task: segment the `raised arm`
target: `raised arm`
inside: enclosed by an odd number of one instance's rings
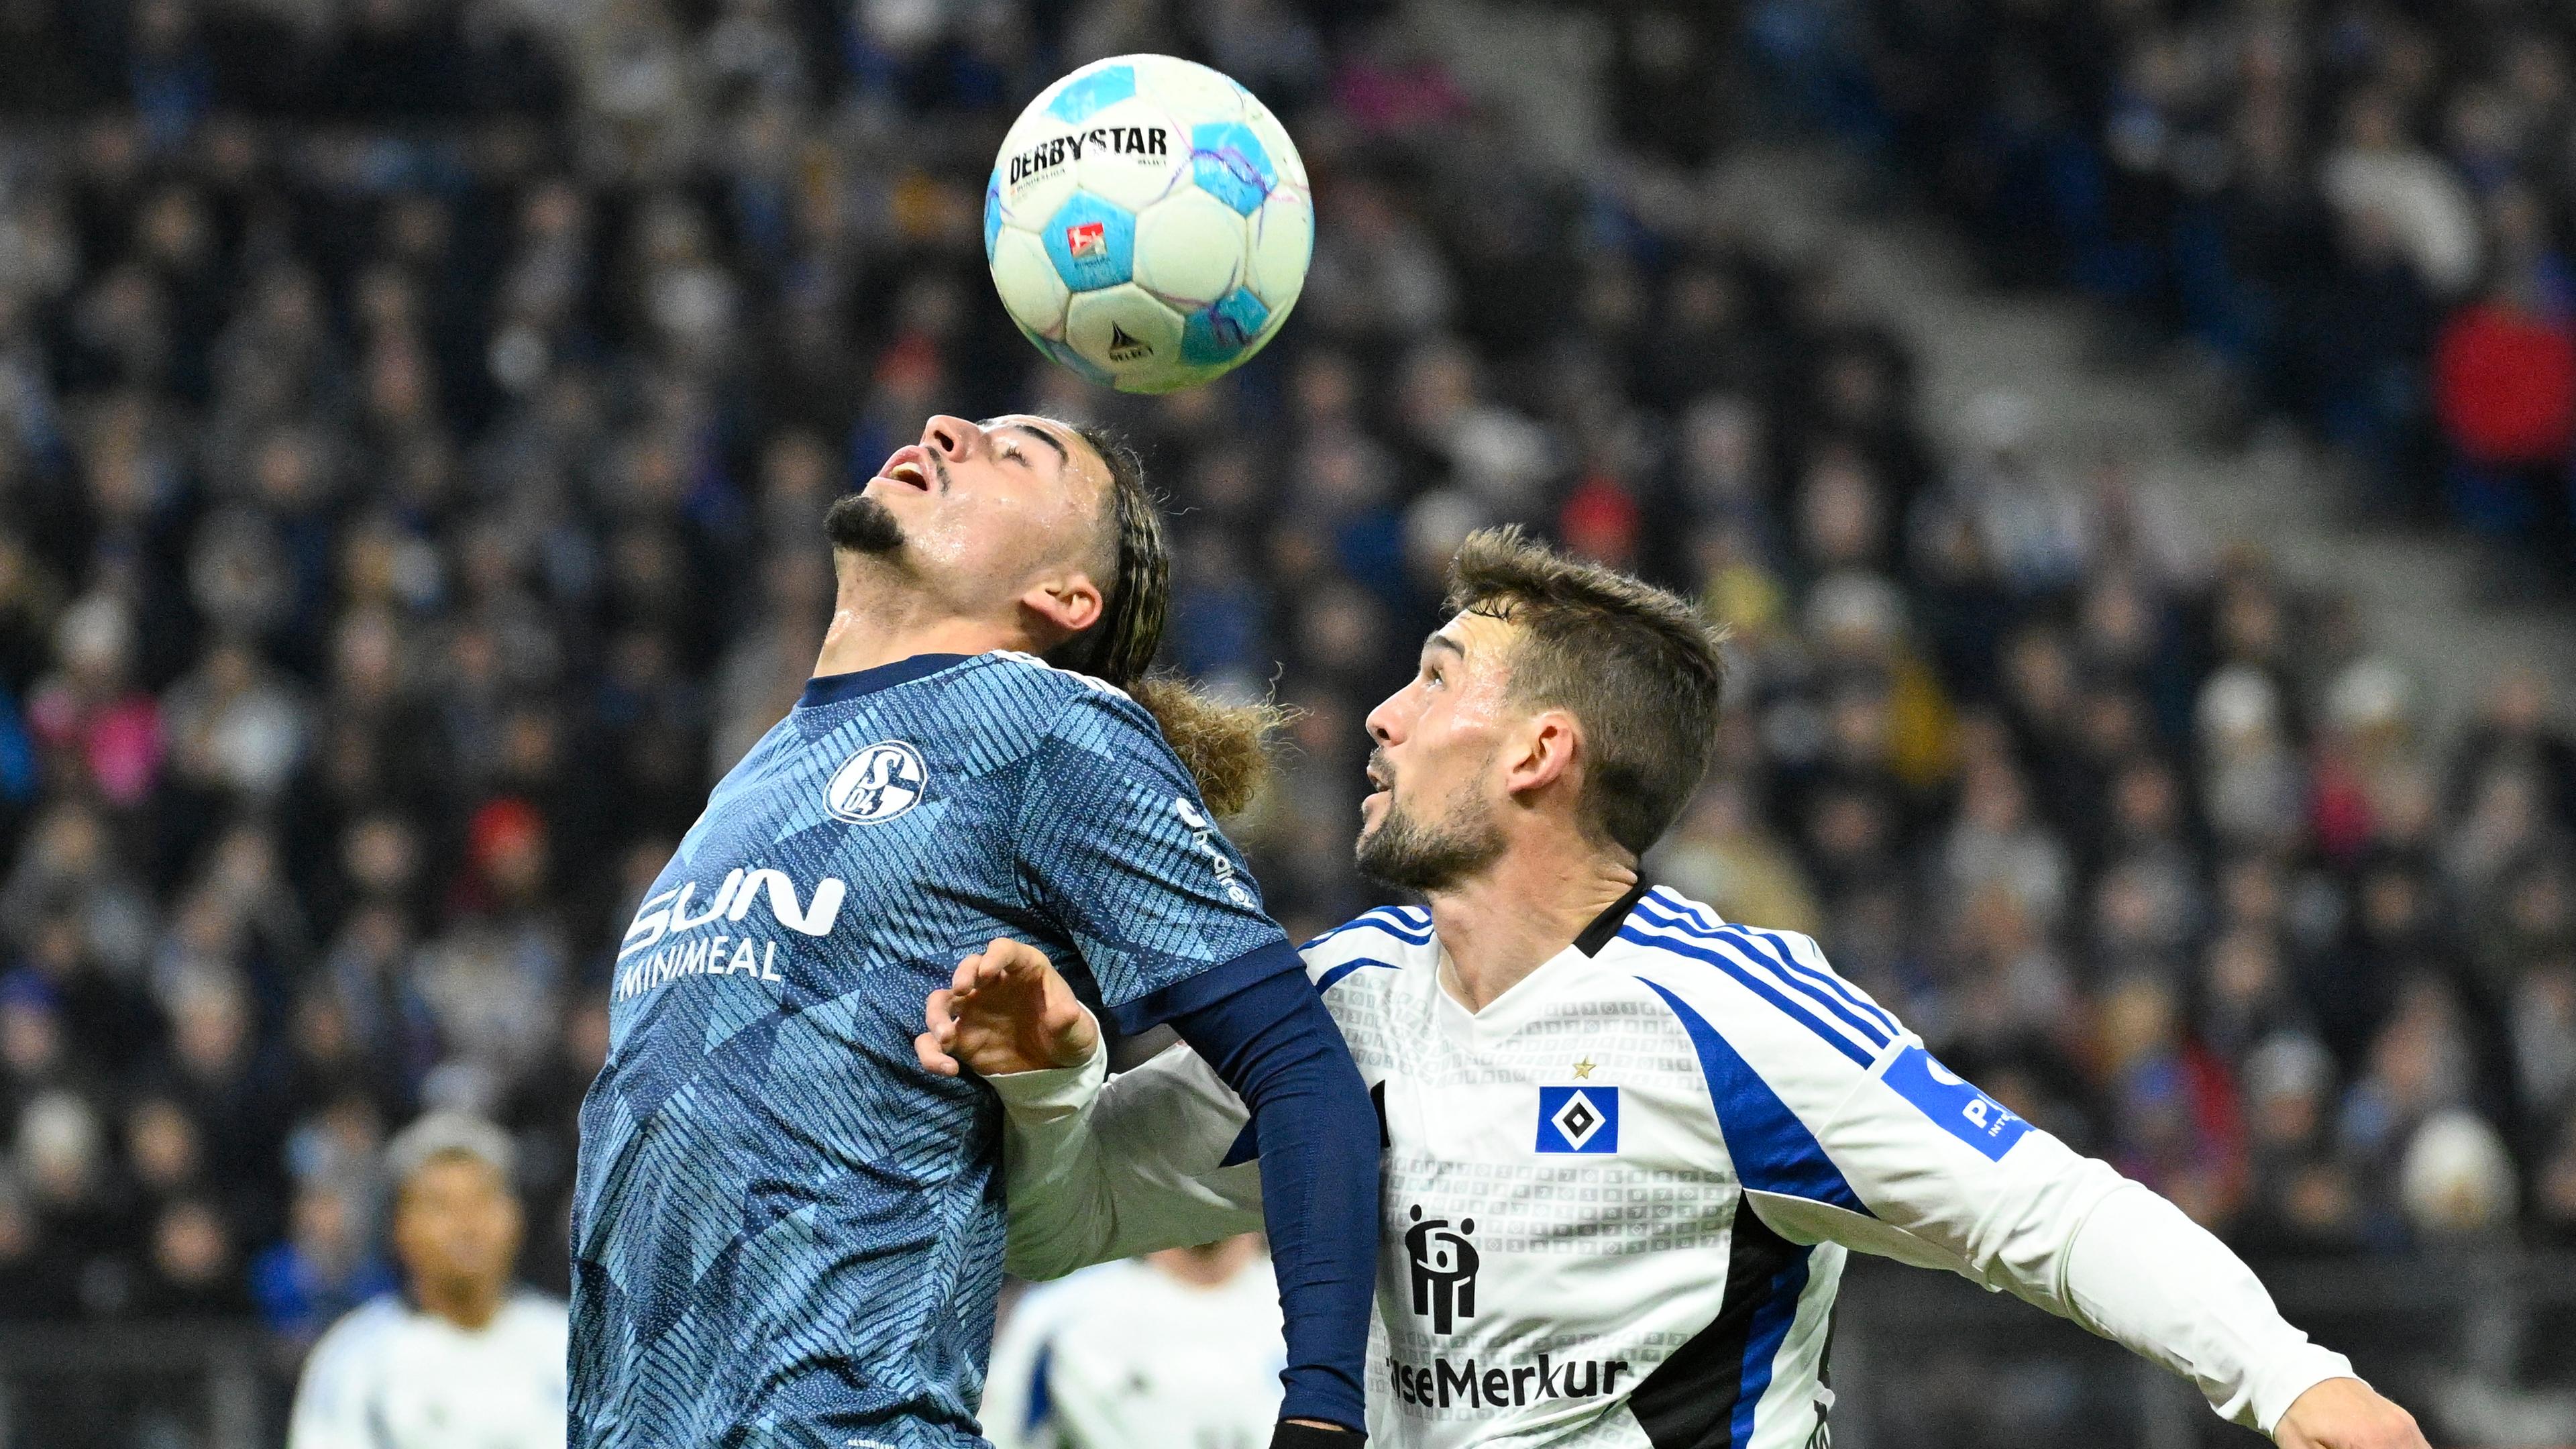
[[[1333,1021],[1308,985],[1301,959],[1265,913],[1243,857],[1209,819],[1194,783],[1144,711],[1118,692],[1086,684],[1048,724],[1047,742],[1028,758],[1017,835],[1029,911],[1079,956],[1100,987],[1102,1002],[1125,1031],[1169,1022],[1250,1108],[1269,1165],[1261,1184],[1287,1349],[1281,1444],[1305,1438],[1284,1431],[1300,1420],[1363,1433],[1363,1378],[1378,1234],[1378,1148],[1368,1093]]]
[[[1728,928],[1697,933],[1748,975],[1822,984],[1854,1031],[1744,997],[1690,995],[1657,986],[1692,1036],[1721,1108],[1719,1124],[1753,1210],[1781,1236],[1804,1243],[1825,1241],[1923,1266],[1939,1266],[2068,1318],[2194,1380],[2220,1415],[2300,1449],[2423,1449],[2424,1440],[2406,1413],[2359,1382],[2350,1363],[2286,1322],[2252,1272],[2231,1250],[2151,1190],[2072,1150],[1943,1066],[1889,1015],[1831,976],[1813,942],[1799,935]]]

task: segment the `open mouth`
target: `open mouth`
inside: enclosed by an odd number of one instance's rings
[[[932,476],[923,450],[916,444],[897,451],[877,476],[887,481],[927,492],[932,489]]]

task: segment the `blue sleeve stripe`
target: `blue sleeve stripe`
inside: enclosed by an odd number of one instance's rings
[[[1376,930],[1412,945],[1429,944],[1433,934],[1428,915],[1404,908],[1381,907],[1325,932],[1305,943],[1300,949],[1307,949],[1348,932],[1365,929]],[[1412,919],[1417,913],[1422,917],[1417,921]]]
[[[1671,1008],[1687,1033],[1703,1068],[1721,1134],[1743,1188],[1792,1196],[1871,1215],[1802,1121],[1708,1022],[1672,992],[1648,979],[1639,979]]]
[[[1729,967],[1731,973],[1751,986],[1757,979],[1794,994],[1795,998],[1841,1021],[1874,1050],[1884,1049],[1891,1041],[1887,1033],[1831,995],[1817,991],[1782,965],[1767,945],[1740,932],[1694,931],[1685,923],[1660,919],[1640,912],[1649,925],[1700,937],[1710,944],[1697,948],[1672,937],[1656,935],[1645,938],[1663,947]],[[1768,976],[1756,976],[1756,964],[1770,968]],[[1814,1018],[1792,1012],[1815,1025]],[[1622,935],[1645,927],[1629,927]],[[1789,997],[1778,998],[1785,1007]]]
[[[1781,993],[1777,987],[1736,960],[1712,950],[1707,950],[1673,938],[1653,935],[1634,925],[1622,928],[1619,938],[1715,966],[1865,1069],[1874,1062],[1874,1055],[1837,1029],[1832,1028]]]
[[[1778,964],[1789,973],[1826,992],[1878,1023],[1889,1039],[1903,1033],[1894,1017],[1854,986],[1829,970],[1809,966],[1799,960],[1787,941],[1778,933],[1716,920],[1683,897],[1663,891],[1663,898],[1652,903],[1679,919],[1663,922],[1694,935],[1722,937],[1730,933],[1767,942],[1776,950]]]
[[[1122,1032],[1132,1035],[1178,1016],[1212,1005],[1268,978],[1291,970],[1304,975],[1304,962],[1283,937],[1260,946],[1240,956],[1126,1003],[1109,1003],[1110,1012]]]
[[[1770,942],[1787,968],[1804,978],[1813,981],[1856,1010],[1879,1024],[1891,1040],[1903,1031],[1891,1013],[1876,1003],[1858,988],[1828,969],[1812,967],[1800,960],[1789,942],[1777,932],[1743,928],[1748,934]]]
[[[1328,992],[1341,981],[1361,968],[1400,969],[1390,962],[1369,958],[1355,958],[1330,968],[1314,981],[1315,989],[1319,995]]]

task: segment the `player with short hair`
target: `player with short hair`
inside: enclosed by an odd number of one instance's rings
[[[507,1134],[487,1121],[454,1112],[432,1112],[399,1132],[385,1148],[384,1168],[393,1190],[390,1238],[404,1276],[402,1293],[387,1293],[349,1313],[318,1340],[302,1372],[287,1434],[287,1449],[410,1449],[469,1443],[488,1449],[561,1449],[565,1441],[567,1311],[561,1301],[513,1283],[525,1217],[511,1180],[513,1154]]]
[[[1144,673],[1160,638],[1168,577],[1159,520],[1132,452],[1046,417],[1011,416],[980,423],[940,416],[825,519],[837,573],[836,611],[803,698],[724,778],[641,904],[612,967],[610,1056],[584,1102],[574,1216],[570,1417],[576,1449],[790,1446],[800,1449],[919,1449],[982,1445],[974,1416],[992,1332],[1005,1232],[998,1103],[982,1084],[925,1071],[908,1048],[923,996],[964,953],[1006,937],[1091,974],[1106,1005],[1130,1031],[1167,1021],[1251,1107],[1281,1167],[1264,1193],[1289,1351],[1277,1444],[1355,1443],[1377,1201],[1373,1117],[1351,1058],[1237,853],[1208,818],[1241,802],[1262,763],[1263,712],[1223,707]]]
[[[1374,878],[1424,894],[1429,908],[1375,910],[1302,948],[1311,979],[1338,1019],[1377,1101],[1385,1158],[1369,1425],[1382,1442],[1433,1449],[1493,1444],[1621,1449],[1819,1449],[1828,1442],[1824,1357],[1836,1287],[1849,1250],[1946,1268],[2070,1318],[2193,1378],[2222,1415],[2303,1449],[2423,1449],[2412,1420],[2285,1321],[2239,1259],[2158,1195],[2066,1147],[1941,1066],[1887,1011],[1835,974],[1807,936],[1737,925],[1640,877],[1640,859],[1699,783],[1713,752],[1723,673],[1715,634],[1686,602],[1605,568],[1565,560],[1505,529],[1470,537],[1455,563],[1448,621],[1425,643],[1417,676],[1369,715],[1375,750],[1356,860]],[[1013,1268],[1033,1275],[1255,1225],[1270,1139],[1195,1058],[1175,1050],[1101,1087],[1097,1031],[1040,957],[1005,947],[964,961],[951,988],[930,997],[923,1060],[985,1072],[1008,1104]]]

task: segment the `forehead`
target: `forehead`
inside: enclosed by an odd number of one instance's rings
[[[1467,610],[1454,615],[1435,631],[1425,646],[1427,652],[1447,652],[1443,645],[1454,647],[1465,660],[1478,664],[1507,662],[1512,647],[1522,632],[1520,624],[1491,614]]]
[[[482,1158],[465,1152],[445,1152],[433,1156],[413,1171],[399,1186],[400,1193],[406,1196],[420,1191],[449,1192],[468,1190],[506,1192],[506,1184],[498,1168]]]
[[[990,434],[1035,434],[1055,444],[1054,450],[1037,443],[1037,453],[1041,468],[1057,460],[1053,455],[1060,449],[1062,472],[1068,477],[1079,477],[1088,488],[1105,488],[1109,480],[1108,466],[1097,450],[1071,426],[1059,420],[1038,415],[1008,414],[984,420],[980,425]]]

